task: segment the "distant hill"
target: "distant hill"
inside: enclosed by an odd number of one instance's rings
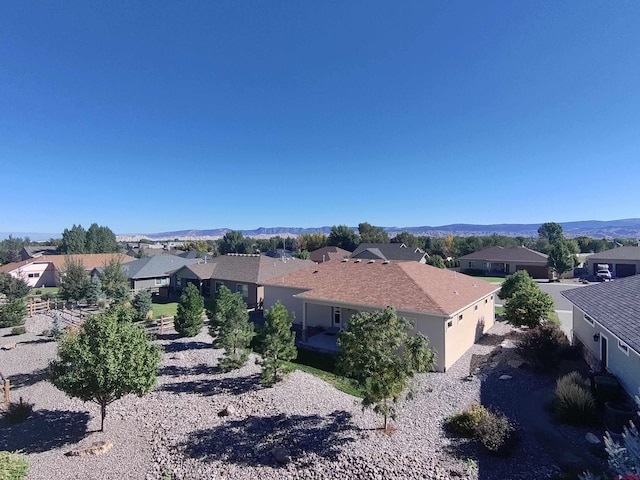
[[[437,237],[442,237],[451,234],[455,236],[481,236],[495,234],[511,236],[535,237],[541,224],[497,224],[487,225],[465,224],[451,224],[440,226],[397,227],[382,227],[392,236],[405,231],[418,235],[425,235]],[[596,238],[640,238],[640,218],[605,221],[592,220],[561,223],[566,236],[572,237],[585,235]],[[262,227],[251,230],[241,230],[244,236],[256,237],[289,236],[320,232],[330,234],[331,226],[323,226],[312,228],[288,227]],[[153,240],[172,239],[219,238],[232,229],[227,228],[200,230],[183,230],[140,235],[133,235],[125,237],[143,236]],[[356,231],[358,227],[349,227]]]

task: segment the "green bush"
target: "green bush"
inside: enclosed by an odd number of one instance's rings
[[[489,411],[485,407],[476,404],[471,406],[470,408],[460,413],[452,415],[445,420],[445,425],[448,430],[463,437],[477,440],[491,453],[505,456],[509,454],[517,444],[518,436],[515,428],[506,416]]]
[[[35,290],[34,294],[36,295],[40,295],[42,294],[42,290],[40,289],[36,289],[38,290]]]
[[[480,418],[476,428],[476,437],[489,452],[501,456],[506,456],[510,454],[517,444],[518,437],[516,429],[506,416],[490,412],[487,416]]]
[[[28,459],[18,452],[0,451],[0,480],[21,480],[26,477],[29,469]]]
[[[552,409],[555,416],[559,421],[574,425],[587,425],[593,422],[595,407],[595,400],[578,372],[572,372],[558,379],[552,402]]]
[[[13,335],[19,335],[24,334],[26,333],[26,329],[24,325],[20,326],[16,326],[12,328],[11,333]]]
[[[480,405],[474,404],[468,409],[462,412],[449,416],[445,421],[445,425],[449,431],[455,434],[460,435],[466,438],[475,438],[478,425],[482,419],[490,415],[490,412]]]
[[[10,423],[14,424],[19,423],[27,419],[33,412],[33,404],[27,403],[29,402],[24,402],[21,396],[18,403],[11,403],[8,410],[4,414],[5,419]]]
[[[544,372],[551,370],[558,365],[559,361],[570,354],[570,344],[568,339],[562,330],[553,323],[547,322],[542,325],[531,329],[523,333],[516,346],[517,353],[530,365],[533,370]]]

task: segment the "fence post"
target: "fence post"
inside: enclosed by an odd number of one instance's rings
[[[8,411],[10,406],[10,381],[9,379],[5,379],[4,384],[4,401],[6,410]]]
[[[162,335],[164,332],[164,315],[161,315],[159,319],[160,321],[160,334]]]
[[[47,306],[47,311],[50,311],[50,299],[47,299],[46,308]]]

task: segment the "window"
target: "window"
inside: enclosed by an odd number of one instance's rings
[[[163,286],[168,284],[168,278],[156,278],[155,281],[155,285],[158,286]]]
[[[332,307],[332,311],[333,321],[334,325],[341,325],[341,308],[339,307]]]
[[[477,268],[477,263],[474,261],[469,261],[469,268],[472,269],[477,269],[478,267]]]
[[[458,323],[462,322],[463,320],[463,314],[460,314],[458,317]]]
[[[453,322],[454,321],[451,320],[447,321],[447,329],[448,329],[452,328],[453,324]]]
[[[594,320],[589,316],[585,314],[584,317],[585,321],[591,325],[592,326],[594,326]]]
[[[489,303],[488,302],[488,299],[485,299],[485,304]]]
[[[492,301],[494,298],[492,294],[490,298]]]
[[[28,276],[30,278],[38,278],[40,277],[40,273],[29,273]]]
[[[622,351],[627,355],[629,355],[629,350],[628,345],[619,340],[618,343],[618,348]]]
[[[215,283],[215,292],[217,293],[222,286],[223,286],[223,282],[217,281]]]
[[[236,292],[237,292],[241,293],[243,298],[246,299],[248,298],[248,285],[244,284],[237,284],[236,287]]]
[[[478,306],[477,303],[474,307],[474,311],[477,311],[478,310]]]

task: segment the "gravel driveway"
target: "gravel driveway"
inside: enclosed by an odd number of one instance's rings
[[[211,338],[205,331],[191,339],[179,339],[170,334],[158,340],[165,348],[157,390],[142,398],[127,396],[108,407],[104,433],[97,432],[100,423],[98,406],[68,398],[46,381],[45,367],[55,354],[56,343],[36,334],[47,326],[48,316],[28,319],[28,333],[17,337],[0,337],[0,344],[18,341],[15,350],[0,350],[0,365],[3,374],[12,380],[12,400],[22,397],[35,405],[35,414],[22,424],[0,426],[0,450],[20,449],[28,454],[31,467],[28,479],[188,479],[211,478],[248,479],[348,478],[513,479],[543,478],[558,470],[540,446],[525,436],[523,446],[508,460],[486,456],[475,444],[448,437],[441,427],[445,417],[480,401],[489,392],[505,391],[508,398],[519,398],[490,368],[470,377],[470,365],[491,352],[511,328],[497,323],[488,335],[447,372],[421,375],[416,379],[415,400],[405,403],[395,424],[397,431],[389,436],[378,431],[382,420],[370,411],[363,412],[357,399],[339,391],[313,375],[294,370],[285,381],[269,389],[259,386],[259,368],[252,361],[241,369],[224,375],[215,371],[221,351],[211,349]],[[109,440],[115,446],[102,456],[71,457],[63,455],[70,450],[84,448],[99,440]],[[280,467],[270,452],[277,446],[288,450],[292,461]],[[217,414],[230,404],[237,412],[229,417]],[[478,468],[467,467],[473,462]]]

